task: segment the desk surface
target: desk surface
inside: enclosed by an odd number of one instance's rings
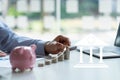
[[[29,72],[17,73],[12,73],[11,68],[0,68],[0,80],[120,80],[120,60],[119,58],[113,59],[107,59],[103,61],[110,67],[108,68],[100,68],[102,69],[96,68],[97,69],[93,68],[74,68],[73,66],[79,63],[79,53],[76,51],[72,51],[70,55],[70,60],[66,60],[62,62],[59,62],[55,64],[50,65],[43,67],[36,67],[32,70],[34,71]],[[88,62],[89,60],[89,56],[84,54],[83,56],[84,60],[84,62]],[[94,57],[94,62],[96,62],[100,60],[96,58],[95,59]]]

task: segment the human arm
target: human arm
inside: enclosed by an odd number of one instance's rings
[[[16,47],[17,46],[30,46],[31,44],[35,44],[37,47],[36,51],[36,55],[39,55],[39,57],[42,57],[49,54],[50,53],[56,54],[61,51],[64,51],[62,50],[66,47],[64,46],[69,46],[70,44],[70,42],[68,38],[60,35],[56,37],[53,41],[48,41],[48,42],[40,40],[28,38],[29,37],[20,36],[16,34],[5,24],[1,22],[0,23],[0,49],[5,52],[10,53],[12,49]]]
[[[41,57],[43,57],[45,55],[44,46],[46,42],[46,41],[39,40],[26,37],[22,36],[20,36],[14,33],[5,23],[1,22],[0,23],[0,51],[1,49],[4,53],[5,52],[9,54],[11,51],[11,49],[12,51],[14,47],[15,48],[17,46],[30,46],[31,44],[35,44],[37,46],[36,53],[38,55]]]

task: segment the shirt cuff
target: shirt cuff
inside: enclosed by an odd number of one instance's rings
[[[44,46],[45,48],[45,43],[48,41],[43,41],[39,40],[41,41],[37,41],[36,45],[37,47],[36,52],[36,56],[40,58],[45,56],[46,55],[45,50]]]

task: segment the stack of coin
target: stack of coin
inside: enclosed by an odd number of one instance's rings
[[[50,59],[45,59],[45,65],[50,65],[52,62]]]
[[[58,56],[58,61],[63,61],[64,59],[64,54],[61,53],[60,56],[58,54],[59,58]]]
[[[70,51],[68,47],[64,53],[64,58],[65,60],[69,60],[70,56]]]
[[[52,57],[52,63],[57,63],[58,62],[58,58],[56,57]]]

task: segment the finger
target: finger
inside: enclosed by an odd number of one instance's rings
[[[54,49],[52,53],[55,54],[56,54],[63,51],[65,47],[64,45],[58,42],[55,44],[55,45]]]
[[[48,45],[52,45],[49,47],[49,49],[52,54],[56,54],[64,50],[64,45],[58,42],[54,41],[52,42]]]
[[[0,52],[0,57],[3,57],[7,55],[6,53],[2,52]]]
[[[67,38],[66,38],[63,43],[64,45],[69,46],[71,45],[71,43],[69,39]]]
[[[61,42],[65,40],[66,38],[66,37],[62,35],[58,35],[53,41]]]
[[[62,52],[64,50],[65,46],[63,44],[59,43],[57,43],[57,50],[58,52]]]
[[[68,40],[70,39],[64,36],[60,35],[58,37],[57,36],[55,40],[54,38],[54,40],[63,44],[67,46],[70,46],[71,44],[70,40]]]
[[[60,42],[61,43],[67,46],[70,46],[71,44],[70,40],[67,38],[63,38],[65,39],[61,39]]]

